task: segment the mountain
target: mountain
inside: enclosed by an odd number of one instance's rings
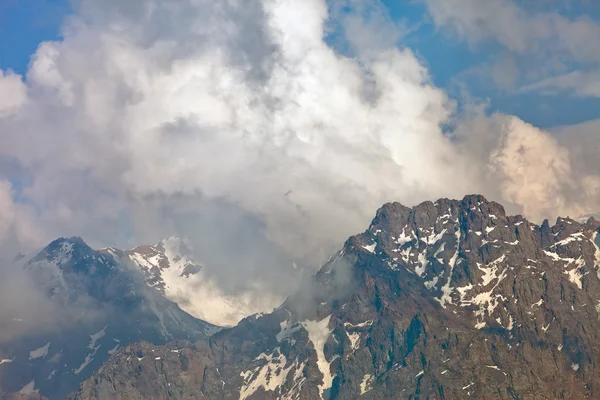
[[[148,288],[139,271],[101,252],[92,249],[79,237],[57,239],[31,259],[23,259],[23,269],[35,282],[36,293],[22,296],[39,295],[50,305],[47,310],[52,313],[50,326],[37,326],[35,330],[0,344],[0,391],[27,394],[39,393],[51,399],[64,399],[99,368],[114,352],[132,342],[145,341],[156,344],[164,344],[174,339],[199,340],[213,333],[217,328],[186,313],[156,290]],[[16,326],[29,322],[17,317],[10,322]]]
[[[155,245],[144,245],[125,251],[114,248],[109,248],[101,250],[105,255],[110,255],[123,262],[128,262],[141,270],[147,285],[159,291],[166,297],[180,306],[183,310],[196,317],[219,326],[231,326],[237,324],[242,318],[260,311],[274,309],[282,300],[266,296],[259,301],[249,293],[239,293],[235,295],[225,295],[208,273],[210,268],[197,261],[188,243],[183,238],[171,237]]]
[[[0,395],[0,400],[47,400],[47,398],[36,393],[26,394],[15,393],[11,393],[11,394]]]
[[[574,219],[576,220],[575,221],[582,223],[586,223],[590,218],[594,218],[596,220],[600,220],[600,213],[594,213],[592,214],[587,214]]]
[[[560,217],[554,226],[533,224],[520,216],[506,216],[503,206],[472,194],[460,201],[443,199],[409,208],[395,202],[383,205],[367,231],[349,239],[341,251],[318,271],[312,280],[271,314],[248,316],[237,325],[191,345],[177,342],[161,347],[142,342],[119,349],[94,377],[84,383],[75,400],[124,398],[129,399],[402,399],[569,399],[600,398],[600,334],[599,223],[592,218],[584,224]]]

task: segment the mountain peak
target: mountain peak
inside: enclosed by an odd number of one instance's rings
[[[210,340],[185,349],[186,365],[168,349],[140,347],[114,360],[82,390],[82,399],[95,399],[94,392],[119,393],[114,384],[116,376],[132,376],[138,365],[132,356],[137,350],[160,355],[162,368],[169,368],[170,375],[146,366],[137,382],[161,382],[162,387],[182,389],[178,382],[192,370],[203,371],[192,376],[206,398],[236,397],[245,398],[423,398],[600,398],[600,380],[597,373],[600,324],[600,244],[597,224],[581,224],[569,218],[559,218],[553,227],[547,220],[540,226],[520,216],[507,216],[502,206],[475,194],[459,200],[442,199],[410,207],[390,202],[379,209],[368,230],[347,240],[343,249],[314,276],[314,280],[272,313],[245,318],[237,327],[216,333]],[[152,389],[141,385],[138,398],[148,397]]]
[[[543,263],[535,269],[542,272],[558,262],[564,274],[559,277],[580,288],[586,282],[585,274],[594,272],[600,253],[595,242],[598,226],[593,222],[585,225],[568,218],[558,218],[554,226],[550,226],[547,220],[540,226],[531,223],[521,216],[506,216],[504,209],[500,204],[487,201],[483,196],[471,195],[465,197],[462,201],[441,199],[434,203],[425,202],[411,208],[390,202],[380,209],[368,230],[350,241],[349,246],[378,257],[392,270],[402,269],[419,278],[426,289],[431,292],[442,305],[466,303],[466,294],[474,291],[477,280],[488,274],[488,268],[499,272],[500,265],[512,265],[505,275],[495,274],[483,279],[486,284],[498,278],[498,283],[526,265],[528,260],[539,260]],[[484,323],[482,319],[478,319],[479,326]],[[570,262],[579,258],[580,262]]]
[[[98,251],[92,249],[79,237],[57,238],[53,241],[22,267],[31,276],[36,298],[48,305],[45,322],[50,329],[40,323],[40,328],[19,336],[10,343],[3,343],[1,355],[2,373],[0,377],[0,390],[18,390],[25,385],[32,390],[38,390],[52,399],[62,399],[101,366],[104,361],[119,349],[142,339],[159,345],[175,339],[197,340],[213,333],[217,329],[212,325],[192,317],[157,291],[148,289],[139,271],[125,266],[116,249],[110,248]],[[16,325],[28,320],[27,315],[20,315],[9,322]]]
[[[483,217],[495,219],[499,217],[506,218],[506,213],[504,207],[500,204],[493,201],[489,201],[482,195],[473,194],[465,196],[461,201],[442,198],[434,202],[428,201],[423,202],[411,208],[397,202],[386,203],[377,211],[376,216],[372,223],[373,226],[387,220],[387,224],[401,224],[410,218],[416,225],[430,224],[432,217],[446,214],[455,210],[461,210],[464,212],[475,213]],[[523,219],[520,215],[513,217]]]
[[[596,216],[591,216],[586,222],[585,224],[593,229],[600,229],[600,221],[599,221],[594,217]]]
[[[44,248],[32,261],[37,261],[46,260],[60,267],[69,263],[72,258],[84,257],[89,257],[94,251],[80,236],[67,237],[69,238],[62,237],[53,241]]]

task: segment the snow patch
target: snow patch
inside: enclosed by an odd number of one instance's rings
[[[344,323],[344,326],[347,327],[358,328],[362,328],[367,326],[371,326],[373,324],[373,320],[369,320],[355,325],[348,322]]]
[[[121,345],[117,344],[115,347],[108,351],[108,354],[111,355],[115,353],[119,347]]]
[[[93,361],[95,355],[97,350],[88,354],[82,364],[75,370],[74,369],[74,374],[77,375],[83,371],[91,361]]]
[[[103,329],[98,332],[94,333],[95,334],[90,335],[91,340],[88,346],[88,349],[94,349],[96,346],[96,342],[100,339],[105,336],[106,330],[108,326],[107,324]]]
[[[20,394],[28,394],[37,393],[40,391],[38,390],[34,390],[35,386],[35,380],[33,380],[30,382],[17,392]]]
[[[500,300],[506,301],[506,298],[500,294],[494,294],[495,290],[506,277],[508,268],[504,268],[504,270],[498,275],[498,267],[505,259],[504,255],[488,264],[488,268],[482,267],[478,262],[477,267],[485,273],[482,277],[483,282],[479,286],[487,287],[492,281],[496,280],[495,284],[489,291],[480,293],[470,299],[465,299],[466,293],[474,287],[470,284],[457,290],[460,295],[461,306],[479,305],[479,310],[474,311],[477,321],[474,328],[481,329],[487,325],[484,320],[486,313],[490,317],[498,305]]]
[[[248,371],[243,372],[239,375],[243,378],[244,382],[240,390],[240,395],[239,399],[243,400],[249,397],[253,394],[261,387],[266,391],[271,391],[275,392],[280,389],[286,381],[289,373],[294,366],[296,366],[297,362],[292,363],[288,368],[285,368],[287,361],[285,355],[281,353],[279,348],[275,348],[270,355],[263,353],[258,356],[254,361],[267,361],[262,367],[258,367]],[[274,356],[275,352],[278,356]]]
[[[543,303],[544,302],[543,299],[540,299],[539,301],[531,305],[531,308],[536,307],[534,306],[540,307]]]
[[[447,229],[443,229],[442,231],[437,234],[433,233],[426,237],[420,238],[421,241],[428,245],[433,245],[442,239],[443,235],[447,232]]]
[[[346,333],[350,341],[352,352],[353,352],[359,348],[360,344],[360,337],[361,337],[360,333],[356,332],[350,333],[346,331]]]
[[[365,246],[362,246],[363,248],[373,254],[375,254],[375,251],[374,251],[377,245],[378,244],[374,243],[373,244]]]
[[[363,379],[360,385],[360,390],[361,390],[360,394],[362,395],[366,393],[372,389],[371,385],[372,385],[373,380],[374,376],[370,374],[366,374],[363,378]]]
[[[281,342],[303,327],[300,323],[292,323],[288,320],[286,320],[280,323],[280,331],[276,336],[276,338],[279,343]]]
[[[398,238],[395,241],[395,243],[401,246],[412,241],[412,237],[408,235],[405,234],[406,227],[405,227]]]
[[[73,247],[73,243],[68,241],[64,241],[61,243],[61,247],[60,249],[54,257],[53,262],[58,266],[62,265],[66,263],[71,260],[72,253]]]
[[[39,348],[29,352],[29,360],[32,360],[42,358],[47,356],[51,342],[48,342],[47,344]]]
[[[334,376],[331,374],[330,367],[330,362],[328,362],[324,353],[324,347],[332,331],[328,327],[332,315],[329,316],[320,321],[305,321],[301,323],[308,333],[309,339],[312,343],[317,354],[317,365],[323,376],[323,381],[319,388],[321,399],[323,398],[323,394],[325,390],[331,388]]]
[[[509,322],[507,327],[505,328],[510,331],[513,329],[514,323],[512,316],[513,315],[509,315]]]
[[[420,266],[415,267],[415,273],[421,278],[426,269],[426,267],[428,263],[426,255],[427,249],[426,249],[421,253],[420,253],[418,257],[418,261],[420,264]]]
[[[452,258],[448,261],[449,270],[449,274],[448,279],[445,285],[441,288],[442,292],[441,296],[438,300],[443,308],[446,308],[446,304],[452,304],[452,299],[451,295],[454,289],[450,286],[453,274],[453,270],[457,260],[459,252],[460,246],[461,232],[459,228],[455,233],[457,243],[455,252]]]
[[[435,289],[437,284],[439,280],[439,278],[438,276],[434,276],[432,280],[424,282],[424,286],[429,290]]]
[[[88,349],[93,350],[87,354],[83,362],[78,368],[74,370],[74,374],[76,375],[82,372],[94,359],[94,358],[101,346],[100,345],[96,345],[98,340],[99,340],[105,336],[108,325],[106,325],[103,329],[95,333],[90,335],[90,342],[87,347]],[[118,345],[111,351],[118,349]]]
[[[569,279],[569,281],[575,284],[578,288],[578,289],[582,289],[583,287],[582,281],[584,275],[580,267],[574,269],[569,271],[565,271],[564,274],[568,275]]]
[[[591,241],[595,249],[595,267],[597,270],[597,274],[600,279],[600,248],[598,238],[599,233],[595,232],[593,236]]]

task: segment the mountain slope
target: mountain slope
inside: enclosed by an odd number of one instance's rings
[[[585,224],[560,218],[554,226],[533,224],[519,216],[507,217],[502,207],[479,196],[467,196],[462,201],[440,200],[408,208],[396,203],[383,205],[367,231],[348,240],[342,250],[316,274],[311,282],[271,314],[248,317],[233,329],[227,329],[191,346],[176,344],[159,348],[143,342],[118,351],[94,378],[85,383],[76,399],[105,399],[117,397],[131,399],[342,399],[365,398],[458,399],[469,398],[502,399],[579,399],[600,397],[600,328],[599,313],[600,295],[598,231],[600,224],[592,219]]]
[[[200,319],[221,326],[231,326],[237,324],[242,318],[263,310],[271,310],[280,304],[281,300],[271,296],[262,296],[259,301],[250,293],[241,293],[234,296],[223,293],[208,272],[207,267],[203,266],[196,260],[185,240],[175,237],[170,237],[155,245],[149,246],[141,246],[125,251],[113,248],[108,248],[100,251],[124,262],[128,262],[140,269],[148,286],[157,289],[166,297],[180,306],[183,310]]]
[[[144,340],[157,344],[163,344],[175,339],[199,340],[214,332],[216,328],[185,313],[174,303],[166,299],[157,291],[147,288],[139,272],[91,248],[80,238],[62,238],[53,242],[33,258],[25,263],[24,268],[34,279],[37,289],[53,307],[55,326],[39,326],[37,331],[0,344],[0,391],[28,393],[38,392],[50,398],[64,398],[90,376],[116,351],[129,343]],[[26,323],[19,318],[14,318],[12,324]]]

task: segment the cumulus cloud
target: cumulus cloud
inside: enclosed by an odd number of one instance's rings
[[[19,244],[23,244],[30,248],[40,245],[43,239],[36,224],[35,216],[32,210],[25,205],[19,204],[15,202],[15,192],[10,182],[6,181],[0,180],[0,253],[5,254],[10,249],[14,249],[18,248]],[[14,256],[18,255],[15,252]]]
[[[454,132],[459,154],[470,160],[471,165],[476,166],[480,172],[476,179],[486,183],[484,193],[489,197],[503,202],[510,213],[521,213],[533,221],[538,223],[547,218],[552,220],[558,216],[566,216],[577,217],[589,212],[600,209],[600,194],[598,190],[600,175],[597,163],[592,153],[600,144],[599,138],[591,133],[592,126],[567,127],[549,132],[538,128],[514,116],[500,113],[486,114],[487,104],[472,105],[468,107],[470,113],[463,114]]]
[[[278,231],[275,240],[289,230],[287,224],[318,224],[327,215],[354,230],[356,217],[366,218],[382,202],[396,197],[399,192],[409,201],[447,191],[454,187],[438,175],[461,166],[452,157],[452,145],[438,127],[453,110],[444,93],[430,84],[427,72],[408,49],[389,48],[359,62],[338,54],[323,41],[327,10],[324,1],[272,1],[262,4],[263,14],[249,21],[236,20],[241,4],[229,1],[225,15],[220,4],[176,1],[130,15],[131,9],[108,3],[97,17],[92,2],[81,3],[83,17],[71,19],[62,42],[44,43],[33,58],[27,81],[35,95],[27,105],[29,121],[8,121],[9,132],[21,127],[23,134],[10,137],[4,151],[32,168],[42,165],[26,193],[32,201],[46,200],[68,218],[74,211],[63,181],[52,177],[66,172],[72,185],[84,177],[99,187],[93,193],[119,198],[123,192],[136,199],[159,192],[168,195],[201,193],[206,199],[222,198],[265,217],[269,227]],[[184,15],[208,12],[203,24]],[[151,23],[154,19],[174,13],[157,28]],[[99,202],[82,194],[76,205]],[[426,146],[430,150],[416,158],[413,149]],[[258,36],[255,45],[245,46],[251,36]],[[108,24],[103,16],[110,11],[115,15]],[[183,43],[173,39],[190,33]],[[98,211],[115,212],[106,205]],[[24,144],[38,142],[33,150]],[[328,238],[330,232],[315,233]],[[52,151],[41,150],[44,144]]]
[[[10,71],[2,71],[0,68],[0,93],[4,94],[0,100],[0,117],[15,113],[19,108],[22,105],[27,101],[27,89],[20,76]]]
[[[600,176],[591,175],[578,177],[573,173],[569,150],[548,134],[512,116],[507,119],[503,134],[501,136],[501,144],[490,156],[492,170],[500,174],[502,197],[514,203],[523,205],[523,212],[531,218],[537,220],[558,214],[559,215],[577,217],[585,214],[587,210],[600,208]]]
[[[568,2],[551,0],[546,2],[518,2],[514,0],[491,0],[483,2],[475,0],[422,0],[426,5],[436,26],[453,33],[457,38],[466,42],[474,48],[482,44],[494,43],[500,46],[505,55],[494,50],[495,60],[489,65],[485,65],[470,69],[469,75],[480,75],[483,79],[492,76],[500,88],[512,91],[522,86],[524,91],[569,91],[575,90],[579,96],[597,96],[598,88],[598,68],[600,68],[600,23],[587,15],[593,15],[593,4],[578,2],[578,16],[572,9],[568,14],[563,12],[563,8],[569,9]],[[518,60],[519,69],[515,70],[514,60]]]
[[[550,95],[554,95],[560,92],[571,92],[574,96],[585,97],[591,97],[596,98],[600,97],[600,73],[596,72],[591,72],[573,71],[568,73],[547,78],[526,86],[520,89],[521,92],[529,92],[536,91]]]
[[[432,83],[427,71],[410,49],[395,47],[395,39],[381,44],[380,36],[401,37],[400,27],[391,24],[383,9],[360,9],[342,24],[355,54],[344,56],[326,41],[331,14],[324,0],[228,0],[108,1],[84,0],[75,3],[76,13],[66,21],[61,41],[42,43],[34,55],[25,81],[27,97],[19,105],[19,115],[0,116],[0,159],[10,159],[23,177],[22,202],[33,211],[40,234],[48,240],[57,235],[82,235],[94,245],[134,246],[175,234],[189,236],[201,259],[219,267],[213,270],[217,281],[230,293],[244,290],[290,292],[292,263],[314,267],[326,259],[350,235],[364,230],[379,205],[392,200],[409,204],[440,197],[461,197],[468,192],[478,192],[515,203],[515,207],[536,218],[564,211],[567,203],[555,199],[581,177],[569,170],[569,153],[543,132],[520,122],[500,123],[503,117],[477,116],[456,120],[454,103]],[[522,174],[539,174],[540,185],[530,186]],[[355,35],[357,31],[370,31],[374,25],[384,27],[371,35]],[[441,127],[453,122],[458,128],[450,135]],[[541,154],[546,166],[547,170],[536,164]],[[376,40],[378,48],[367,45]]]
[[[436,25],[453,30],[458,36],[474,45],[484,41],[493,40],[510,50],[523,54],[532,51],[540,51],[546,46],[551,46],[553,50],[567,55],[571,60],[584,61],[600,61],[600,25],[595,21],[587,17],[569,18],[556,11],[556,5],[550,13],[547,6],[543,10],[529,9],[512,0],[491,0],[484,2],[473,0],[423,0],[427,5]]]

